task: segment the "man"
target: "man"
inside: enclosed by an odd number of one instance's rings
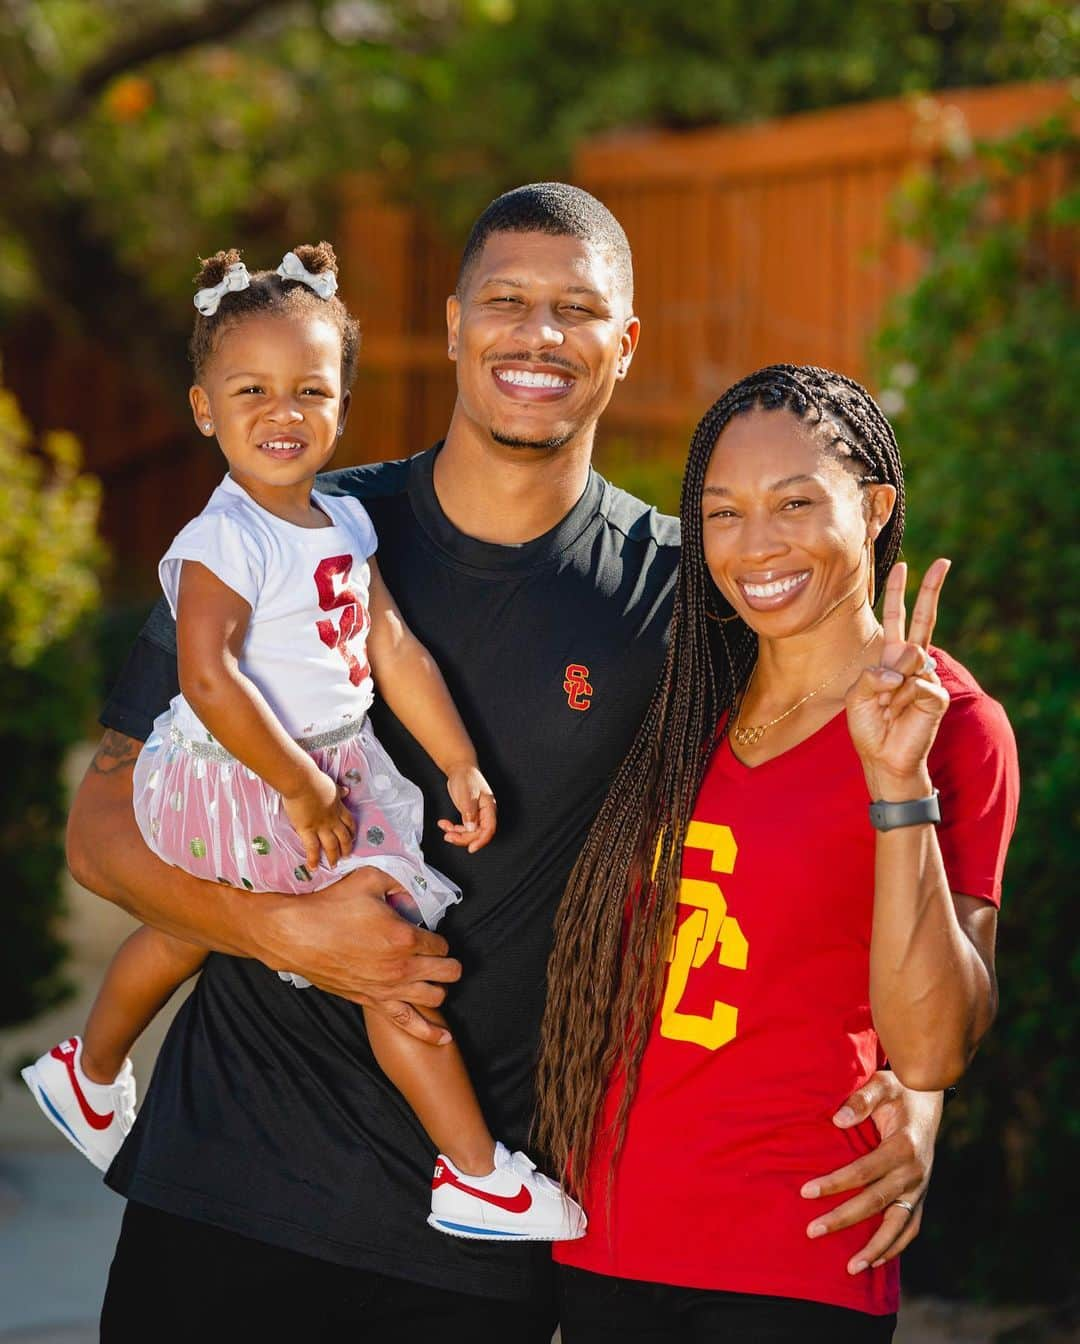
[[[107,1177],[129,1202],[103,1314],[103,1339],[257,1336],[261,1331],[382,1341],[442,1339],[547,1344],[554,1325],[547,1247],[457,1241],[425,1227],[432,1150],[415,1117],[374,1065],[355,1003],[377,1004],[417,1036],[438,1039],[421,1015],[461,973],[447,1007],[490,1125],[513,1146],[525,1146],[532,1104],[531,1079],[554,911],[588,825],[647,705],[661,664],[677,560],[677,525],[602,481],[589,467],[596,423],[637,348],[630,254],[622,228],[597,200],[564,184],[536,184],[499,197],[476,222],[446,314],[459,391],[445,442],[409,460],[335,472],[325,486],[363,499],[379,534],[379,565],[409,624],[438,660],[499,801],[500,831],[491,846],[472,857],[442,845],[429,825],[425,851],[466,893],[438,935],[403,924],[380,899],[387,879],[367,869],[302,899],[219,888],[157,863],[140,842],[131,812],[130,769],[141,739],[176,689],[174,630],[160,606],[145,626],[101,719],[109,731],[73,807],[68,853],[78,880],[145,920],[216,951],[168,1037],[136,1127]],[[856,1168],[820,1181],[820,1194],[867,1185],[862,1194],[821,1220],[829,1228],[922,1196],[937,1113],[932,1098],[905,1130],[898,1088],[880,1077],[850,1103],[861,1119],[878,1100],[877,1122],[893,1136]],[[387,711],[375,710],[376,730],[404,774],[419,783],[435,818],[442,777]],[[869,1244],[874,1256],[914,1235],[919,1219],[896,1206]],[[284,965],[328,992],[293,992],[273,971]]]

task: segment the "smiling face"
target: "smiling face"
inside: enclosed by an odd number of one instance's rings
[[[258,500],[269,492],[294,489],[309,482],[333,455],[347,403],[341,384],[342,340],[334,323],[311,315],[253,315],[226,330],[203,372],[201,382],[190,390],[190,400],[197,427],[207,436],[215,433],[233,478]]]
[[[617,381],[626,376],[637,341],[639,322],[630,312],[628,296],[618,288],[610,262],[596,249],[574,237],[536,232],[494,232],[468,270],[460,294],[448,299],[448,332],[451,355],[457,362],[458,413],[488,439],[509,448],[553,451],[592,431]]]
[[[837,434],[828,422],[820,426],[802,420],[788,411],[756,409],[734,416],[720,434],[706,470],[702,500],[704,558],[715,583],[740,617],[761,636],[777,638],[811,629],[848,599],[858,607],[867,599],[869,542],[874,542],[890,515],[897,495],[892,485],[862,483],[857,467],[843,461],[831,445]]]

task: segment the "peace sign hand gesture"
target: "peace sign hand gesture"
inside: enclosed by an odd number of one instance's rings
[[[898,562],[890,573],[885,592],[883,616],[884,642],[879,666],[864,669],[846,694],[846,713],[850,735],[862,762],[872,798],[896,801],[925,796],[931,791],[926,760],[950,698],[936,675],[935,666],[927,650],[936,620],[939,595],[951,562],[940,558],[932,563],[922,581],[907,634],[904,596],[908,565]]]

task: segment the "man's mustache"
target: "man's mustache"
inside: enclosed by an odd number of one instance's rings
[[[544,364],[553,368],[559,368],[576,375],[584,375],[588,373],[587,369],[557,355],[517,351],[519,352],[497,354],[486,358],[484,362],[488,364],[516,362]]]

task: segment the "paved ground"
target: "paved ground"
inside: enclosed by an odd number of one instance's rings
[[[98,1308],[110,1254],[119,1225],[122,1202],[103,1188],[98,1172],[73,1149],[7,1150],[0,1158],[0,1236],[0,1323],[18,1339],[27,1331],[92,1319]],[[0,1333],[0,1339],[8,1341],[8,1333]]]
[[[64,1007],[24,1027],[0,1033],[0,1343],[79,1344],[96,1339],[96,1320],[123,1202],[103,1185],[100,1174],[48,1125],[17,1075],[18,1068],[80,1027],[105,963],[134,923],[124,913],[69,882],[69,914],[65,930],[74,950],[69,969],[80,990]],[[154,1024],[134,1054],[138,1080],[147,1081],[171,1014],[167,1012]],[[79,778],[89,754],[80,751],[71,762],[72,779]]]
[[[103,1185],[100,1173],[58,1135],[43,1117],[17,1075],[17,1068],[79,1027],[91,994],[87,989],[61,1010],[17,1031],[0,1033],[0,1341],[4,1344],[33,1340],[41,1344],[77,1344],[97,1337],[93,1327],[122,1210],[122,1201]],[[87,985],[96,984],[102,959],[118,944],[128,926],[125,916],[83,892],[73,896],[73,927],[93,935],[81,938],[76,970]],[[168,1019],[162,1016],[135,1053],[137,1079],[147,1081]],[[66,1329],[82,1323],[84,1329]]]
[[[123,1203],[102,1185],[100,1174],[47,1125],[22,1083],[13,1080],[18,1068],[76,1029],[81,1022],[105,962],[133,924],[123,913],[70,884],[68,933],[73,947],[72,974],[81,987],[78,997],[59,1011],[18,1030],[0,1033],[0,1344],[89,1344],[97,1338],[96,1319]],[[1077,1344],[1080,1331],[1034,1332],[1024,1328],[1038,1314],[1028,1310],[990,1312],[964,1305],[923,1301],[905,1304],[895,1344],[1042,1344]],[[167,1012],[155,1023],[135,1052],[136,1076],[145,1084],[170,1016]],[[73,778],[80,776],[86,756],[72,762]]]

